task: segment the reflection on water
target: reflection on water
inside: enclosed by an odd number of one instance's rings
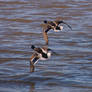
[[[87,0],[55,0],[50,0],[52,1],[46,0],[47,1],[39,0],[7,0],[6,1],[0,0],[0,92],[25,92],[23,91],[30,92],[55,92],[60,90],[63,92],[92,92],[92,29],[91,21],[92,19],[92,2]],[[57,54],[53,54],[53,55],[49,60],[45,61],[39,61],[36,65],[36,69],[34,73],[30,73],[29,61],[31,56],[33,52],[31,49],[31,45],[34,44],[40,46],[44,45],[46,43],[43,39],[42,33],[42,29],[41,25],[44,19],[51,20],[62,19],[73,27],[73,31],[70,31],[64,24],[64,29],[62,32],[56,33],[52,31],[49,32],[49,38],[50,42],[49,47],[54,50]]]

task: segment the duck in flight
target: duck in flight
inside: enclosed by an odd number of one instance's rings
[[[50,49],[46,47],[39,48],[38,46],[38,48],[33,45],[31,47],[34,51],[34,52],[31,57],[30,60],[30,66],[31,72],[34,72],[35,66],[36,63],[40,60],[45,60],[49,59],[52,53],[51,49]]]
[[[64,26],[60,26],[61,22],[63,24],[65,24],[72,30],[71,26],[69,25],[65,22],[61,20],[62,21],[50,21],[44,20],[44,24],[45,24],[43,31],[43,35],[44,39],[46,42],[47,45],[48,43],[48,37],[47,32],[51,30],[52,29],[56,32],[62,31],[63,27]]]

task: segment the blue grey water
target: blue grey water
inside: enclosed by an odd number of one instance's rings
[[[0,0],[0,92],[92,92],[92,1],[90,0],[36,0]],[[45,41],[43,39],[42,33],[43,27],[42,29],[42,24],[44,19],[50,20],[54,20],[61,19],[71,25],[73,30],[70,30],[66,25],[62,25],[64,26],[64,28],[62,32],[57,32],[57,33],[52,30],[48,33],[49,39],[49,48],[51,48],[57,54],[53,54],[49,60],[45,61],[39,61],[36,65],[36,67],[35,72],[31,73],[30,71],[30,67],[29,63],[31,55],[32,55],[33,51],[31,48],[32,43],[33,44],[40,47],[45,45]]]

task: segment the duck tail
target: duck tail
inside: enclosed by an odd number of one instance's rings
[[[47,24],[47,20],[44,20],[44,23]]]
[[[35,46],[33,45],[30,47],[33,49],[35,49]]]

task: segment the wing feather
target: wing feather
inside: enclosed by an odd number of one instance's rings
[[[39,58],[37,53],[34,53],[31,57],[30,63],[34,65],[38,62]]]
[[[65,24],[72,30],[72,27],[68,24],[65,22],[61,20],[62,21],[55,21],[58,25],[62,23]]]

